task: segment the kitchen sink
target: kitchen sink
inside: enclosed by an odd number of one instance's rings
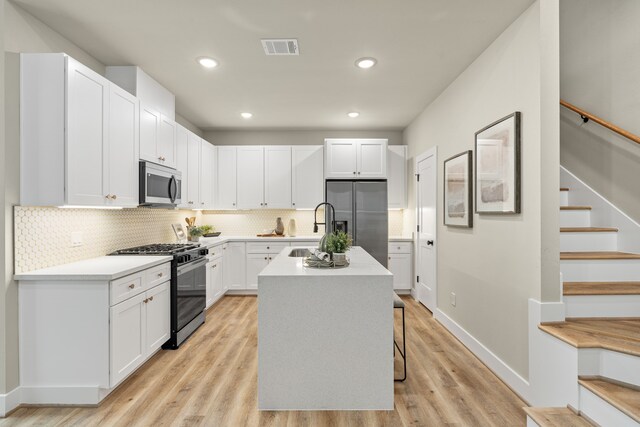
[[[295,248],[297,249],[292,249],[288,256],[290,257],[303,258],[307,257],[311,255],[311,251],[309,249],[305,248]]]

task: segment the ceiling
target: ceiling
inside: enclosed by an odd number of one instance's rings
[[[319,129],[402,129],[448,86],[534,0],[217,0],[16,0],[18,4],[106,65],[138,65],[176,95],[176,112],[203,130],[244,128]],[[266,56],[260,44],[260,38],[297,38],[300,46],[300,56]],[[355,59],[366,56],[377,57],[378,63],[373,69],[363,70],[354,67]],[[217,69],[205,70],[195,61],[198,56],[211,56],[221,62]],[[360,117],[353,119],[346,117],[349,111],[360,111]],[[253,119],[241,119],[240,112],[253,112]]]

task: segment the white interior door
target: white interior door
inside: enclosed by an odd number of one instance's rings
[[[437,252],[436,248],[437,242],[436,238],[437,220],[437,146],[416,158],[416,180],[417,232],[416,251],[417,297],[420,302],[433,312],[437,306]]]

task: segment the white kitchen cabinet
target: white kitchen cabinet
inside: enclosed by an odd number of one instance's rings
[[[412,248],[412,243],[408,242],[396,242],[390,241],[388,247],[388,269],[394,276],[394,290],[410,290],[413,282],[412,280],[413,276],[412,269],[413,265]]]
[[[387,149],[388,141],[385,139],[325,139],[325,178],[334,179],[347,179],[351,178],[360,179],[382,179],[387,178]]]
[[[185,128],[177,124],[176,131],[176,169],[181,172],[181,204],[177,207],[188,209],[192,207],[188,203],[188,184],[189,180],[188,167],[188,139],[189,131]]]
[[[403,209],[407,207],[407,185],[406,170],[407,146],[401,145],[389,145],[387,155],[387,178],[388,208]]]
[[[292,167],[291,192],[292,194],[291,207],[298,209],[313,209],[316,205],[324,200],[324,189],[323,146],[291,146],[292,154]]]
[[[190,132],[188,133],[187,154],[187,193],[186,197],[187,205],[192,209],[200,208],[200,169],[201,147],[201,139],[196,135]]]
[[[168,117],[163,115],[158,111],[147,105],[143,102],[140,102],[140,159],[170,167],[176,168],[176,123]]]
[[[215,207],[218,209],[237,209],[237,147],[229,146],[219,146],[217,149],[216,185],[215,196]]]
[[[224,287],[230,290],[242,290],[246,289],[246,246],[244,242],[229,242],[224,250],[224,260],[223,277]]]
[[[241,146],[237,148],[237,207],[240,209],[255,209],[264,207],[264,147],[260,146]]]
[[[146,355],[151,355],[163,345],[170,337],[170,282],[169,281],[157,286],[146,292],[145,296],[147,301],[145,306],[146,312]]]
[[[201,139],[200,180],[200,209],[209,209],[213,208],[214,204],[215,162],[216,152],[214,146],[207,141]]]
[[[35,206],[59,206],[66,205],[95,206],[137,206],[138,181],[137,160],[139,149],[137,100],[98,74],[64,54],[21,54],[21,204]]]
[[[290,146],[266,146],[264,149],[264,203],[263,207],[274,209],[290,209],[292,206],[292,152]]]
[[[208,308],[220,298],[225,293],[224,276],[224,257],[226,244],[213,246],[209,250],[209,255],[207,256],[206,273],[206,308]]]
[[[258,274],[267,266],[270,261],[270,255],[266,253],[261,254],[247,254],[246,268],[246,272],[247,284],[246,288],[250,290],[254,290],[258,287],[257,282],[258,284],[257,278]]]
[[[139,366],[145,358],[146,350],[146,325],[144,301],[146,297],[144,293],[133,297],[112,307],[110,311],[110,347],[111,351],[110,360],[110,384],[117,384],[125,378]]]

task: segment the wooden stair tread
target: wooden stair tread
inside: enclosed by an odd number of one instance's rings
[[[584,418],[565,407],[563,408],[550,408],[524,407],[523,409],[528,416],[541,427],[593,427],[593,425]]]
[[[640,356],[640,318],[617,318],[613,319],[603,318],[583,318],[579,319],[568,319],[563,322],[540,323],[539,329],[577,348],[601,348],[633,355]]]
[[[560,191],[565,191],[563,192],[569,191],[569,188],[565,187],[560,187]]]
[[[640,254],[623,252],[613,251],[597,251],[593,252],[560,252],[560,260],[619,260],[640,259]]]
[[[616,232],[620,231],[616,228],[606,227],[561,227],[560,232],[570,233],[573,232]]]
[[[636,421],[640,423],[640,390],[632,386],[627,386],[615,381],[610,380],[602,377],[579,377],[579,384],[586,388]]]
[[[590,210],[592,209],[591,206],[560,206],[560,210]]]
[[[640,295],[640,282],[563,282],[563,295],[567,296],[572,295]]]

